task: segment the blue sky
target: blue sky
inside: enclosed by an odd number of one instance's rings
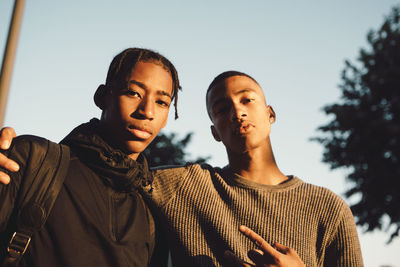
[[[308,182],[327,187],[341,195],[349,186],[345,181],[346,170],[331,171],[327,165],[321,163],[322,147],[308,139],[317,135],[316,128],[330,119],[321,112],[322,107],[339,99],[340,93],[338,86],[345,59],[355,60],[361,47],[367,47],[366,36],[369,29],[378,28],[392,7],[400,2],[388,0],[342,1],[224,1],[130,1],[126,0],[108,1],[102,0],[72,1],[27,0],[26,3],[7,109],[5,123],[14,127],[18,134],[36,134],[58,141],[75,126],[93,117],[99,117],[100,111],[93,103],[92,96],[98,85],[104,82],[108,66],[113,57],[124,48],[135,46],[154,49],[168,57],[177,67],[183,88],[179,98],[179,119],[174,121],[172,111],[165,132],[177,132],[182,136],[188,132],[194,132],[193,140],[189,147],[192,157],[212,155],[210,164],[224,166],[227,162],[224,147],[212,139],[209,128],[210,124],[205,107],[205,92],[208,85],[217,74],[227,70],[237,70],[247,72],[257,80],[264,89],[268,103],[273,106],[277,114],[277,120],[272,129],[272,144],[278,164],[284,173],[296,175]],[[360,228],[360,237],[366,266],[399,265],[400,239],[386,247],[388,236],[381,233],[364,234]],[[12,0],[1,0],[0,5],[0,48],[4,51],[13,4]]]

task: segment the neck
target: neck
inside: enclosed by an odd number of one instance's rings
[[[125,149],[124,150],[124,146],[120,143],[116,142],[113,137],[114,136],[112,132],[112,131],[109,130],[113,127],[109,127],[104,121],[102,116],[102,120],[100,120],[99,129],[100,129],[99,133],[104,140],[105,141],[112,147],[120,150],[127,154],[129,158],[136,161],[140,154],[141,153],[131,153]]]
[[[131,159],[136,161],[138,157],[140,154],[141,153],[131,153],[133,154],[129,154],[129,158],[131,158]]]
[[[238,154],[231,151],[227,151],[228,153],[229,165],[231,171],[247,179],[261,184],[270,185],[276,185],[281,183],[287,179],[287,178],[279,169],[276,163],[269,140],[268,141],[268,145],[265,149],[265,147],[256,148],[241,154]]]

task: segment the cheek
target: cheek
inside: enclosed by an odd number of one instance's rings
[[[169,109],[163,109],[158,111],[159,117],[158,117],[159,119],[158,124],[159,130],[160,130],[166,126],[168,119]],[[156,115],[157,117],[157,114]]]
[[[136,102],[126,98],[120,98],[118,102],[117,104],[116,102],[118,113],[119,113],[121,117],[130,117],[132,113],[134,113],[136,109],[137,104]]]
[[[229,125],[227,125],[221,122],[213,124],[215,125],[216,134],[217,133],[220,137],[221,139],[222,137],[227,135],[227,132],[228,134],[230,130]]]

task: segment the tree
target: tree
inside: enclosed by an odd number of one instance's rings
[[[328,115],[333,115],[333,120],[317,129],[324,134],[314,139],[324,145],[323,162],[328,163],[332,169],[346,167],[349,171],[347,179],[351,181],[352,188],[345,192],[345,197],[357,196],[358,202],[350,206],[358,224],[363,226],[366,231],[385,228],[391,232],[389,242],[399,235],[400,229],[400,69],[400,6],[393,8],[389,16],[385,18],[383,25],[377,31],[371,30],[367,36],[369,50],[361,49],[356,64],[346,61],[342,76],[342,81],[339,87],[342,92],[341,100],[337,103],[325,106],[323,110]]]
[[[186,146],[190,143],[193,133],[188,133],[185,137],[180,140],[176,140],[176,133],[171,133],[168,135],[161,132],[150,144],[144,152],[145,155],[148,160],[150,167],[165,165],[182,165],[189,161],[187,152],[185,152]],[[204,158],[200,157],[195,160],[190,161],[193,163],[203,163],[211,157]]]

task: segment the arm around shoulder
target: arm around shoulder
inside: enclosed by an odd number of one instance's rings
[[[144,189],[146,197],[151,199],[154,204],[155,202],[157,206],[162,206],[169,202],[175,195],[179,191],[181,187],[191,179],[195,179],[198,173],[203,171],[201,166],[197,164],[187,164],[183,166],[163,166],[152,169],[153,181],[151,188]]]

